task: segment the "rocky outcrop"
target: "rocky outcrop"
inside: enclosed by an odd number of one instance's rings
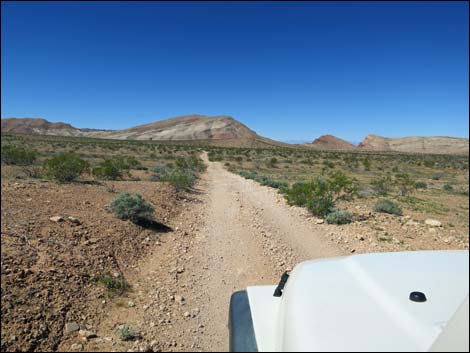
[[[374,135],[369,135],[359,144],[359,148],[364,150],[379,151],[393,151],[398,152],[421,153],[444,154],[469,154],[469,139],[452,137],[416,137],[390,138]]]
[[[355,149],[355,146],[352,144],[335,136],[331,135],[323,135],[313,141],[312,144],[314,146],[322,149],[345,150],[350,150]]]

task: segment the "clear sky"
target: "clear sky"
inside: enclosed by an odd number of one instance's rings
[[[196,2],[1,2],[1,113],[2,117],[42,117],[51,121],[63,121],[78,127],[118,129],[187,114],[231,115],[264,136],[280,140],[311,140],[323,134],[333,134],[351,141],[360,141],[368,133],[393,137],[417,135],[442,135],[468,137],[469,93],[469,6],[467,2]]]

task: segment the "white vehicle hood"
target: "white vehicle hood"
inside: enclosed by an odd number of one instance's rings
[[[267,304],[265,294],[263,307],[269,308],[270,314],[262,315],[256,293],[262,293],[262,287],[248,287],[253,320],[259,350],[292,351],[428,351],[446,326],[448,322],[468,296],[469,282],[468,278],[469,266],[468,251],[421,251],[413,252],[368,254],[316,261],[309,261],[299,264],[290,275],[281,298],[272,298]],[[424,302],[410,301],[410,293],[415,291],[423,292],[428,299]],[[268,317],[270,322],[263,321],[261,316]]]

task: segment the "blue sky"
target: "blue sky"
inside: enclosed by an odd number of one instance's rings
[[[185,114],[231,115],[262,135],[279,140],[310,140],[323,134],[333,134],[351,141],[360,141],[368,132],[391,137],[418,135],[442,135],[468,137],[469,33],[468,2],[226,2],[6,2],[2,1],[1,87],[2,117],[42,117],[51,121],[64,121],[78,127],[119,129]]]

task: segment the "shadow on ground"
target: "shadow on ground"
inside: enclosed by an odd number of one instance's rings
[[[173,231],[174,230],[170,227],[154,220],[141,220],[135,223],[135,224],[143,228],[158,232],[165,233]]]

